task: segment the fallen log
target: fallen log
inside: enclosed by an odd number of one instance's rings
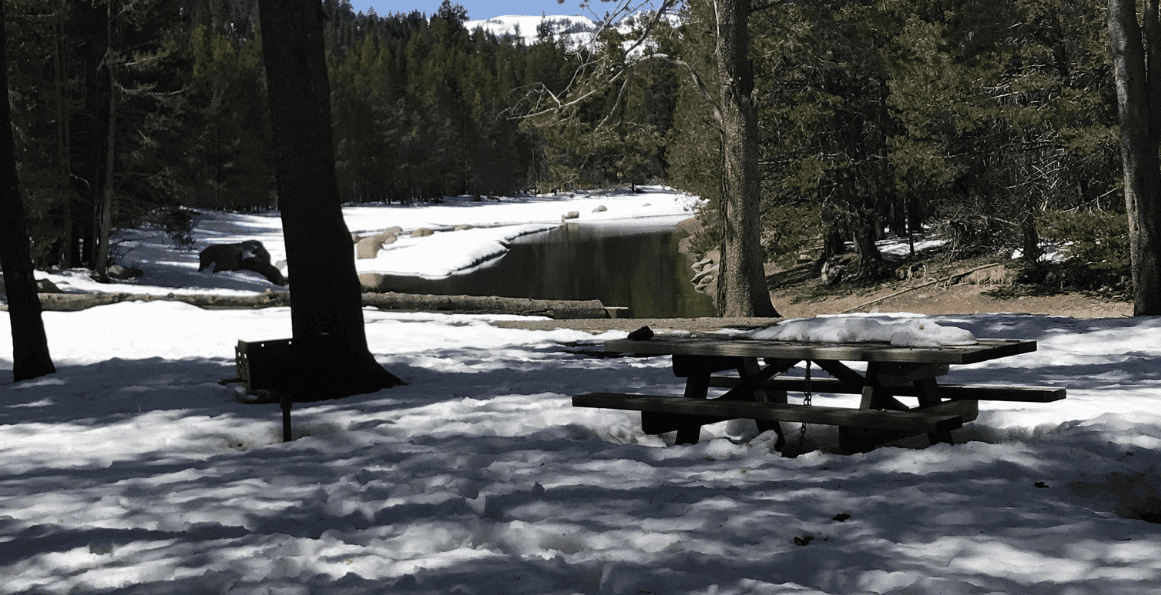
[[[43,311],[73,312],[99,306],[131,301],[179,301],[206,309],[250,309],[272,307],[288,307],[290,302],[288,293],[270,291],[259,295],[249,296],[230,296],[203,294],[174,294],[98,293],[38,293]]]
[[[546,300],[489,296],[431,295],[392,293],[363,293],[362,305],[384,310],[421,311],[427,312],[523,315],[565,319],[609,318],[608,311],[600,300]],[[247,296],[229,296],[202,294],[166,294],[162,295],[122,293],[38,293],[44,311],[72,312],[94,307],[129,301],[179,301],[206,309],[249,309],[290,306],[289,293],[269,291],[259,295]],[[7,310],[6,304],[0,303],[0,310]]]
[[[385,293],[363,293],[363,305],[386,310],[400,310],[434,312],[507,314],[533,316],[542,316],[557,319],[609,318],[609,313],[600,300],[550,300],[488,296],[434,295],[385,292]]]

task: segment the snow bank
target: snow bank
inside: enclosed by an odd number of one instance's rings
[[[509,242],[522,236],[551,229],[552,225],[538,224],[528,224],[488,228],[479,228],[439,233],[423,238],[400,237],[395,243],[384,246],[374,259],[359,259],[355,261],[358,273],[378,273],[439,278],[464,271],[507,253]]]
[[[903,347],[917,347],[970,345],[976,343],[976,338],[969,330],[941,325],[928,318],[897,321],[858,316],[854,317],[824,317],[783,321],[772,327],[756,330],[748,334],[749,338],[778,341],[858,343],[867,342],[880,342]]]

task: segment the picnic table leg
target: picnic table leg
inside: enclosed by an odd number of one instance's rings
[[[684,395],[687,398],[706,399],[708,395],[709,380],[711,372],[704,369],[690,371]],[[676,444],[698,444],[702,424],[692,423],[678,428],[676,439]]]
[[[839,426],[840,448],[849,452],[868,452],[881,445],[913,435],[902,431],[883,430],[844,426]],[[894,392],[880,383],[880,367],[878,363],[870,362],[864,380],[860,409],[901,410],[909,409],[894,397]]]
[[[281,390],[279,394],[280,407],[282,411],[283,441],[288,442],[293,440],[291,420],[291,412],[293,405],[293,401],[291,391],[285,390]]]
[[[781,452],[785,446],[786,442],[780,423],[776,421],[755,420],[759,433],[763,433],[772,429],[777,435],[775,449]],[[758,375],[762,372],[755,358],[743,358],[738,370],[739,374],[742,379]],[[787,403],[787,397],[783,390],[772,401],[767,391],[760,387],[753,390],[754,400],[758,402],[770,402]],[[775,365],[768,361],[768,365]]]
[[[938,384],[935,378],[926,378],[919,380],[915,380],[913,384],[918,394],[919,407],[937,405],[942,402],[939,393]],[[949,430],[944,432],[932,433],[928,433],[929,441],[933,444],[943,442],[949,444],[955,444]]]

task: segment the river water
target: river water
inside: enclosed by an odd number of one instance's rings
[[[440,279],[392,276],[389,285],[393,291],[442,295],[472,295],[574,300],[600,299],[605,306],[624,307],[618,316],[633,317],[691,317],[714,316],[716,312],[709,297],[694,291],[690,279],[693,274],[686,257],[677,250],[683,233],[671,227],[653,228],[611,223],[569,223],[551,231],[533,234],[515,240],[505,255],[469,272]]]

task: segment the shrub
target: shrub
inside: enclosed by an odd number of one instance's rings
[[[1125,214],[1100,212],[1047,211],[1041,215],[1039,232],[1042,238],[1060,245],[1067,260],[1086,265],[1096,270],[1120,271],[1128,266],[1129,253],[1128,244],[1128,220]]]
[[[1087,290],[1108,289],[1123,291],[1128,289],[1129,268],[1128,221],[1126,214],[1100,212],[1048,211],[1041,216],[1038,231],[1043,239],[1059,246],[1065,261],[1059,266],[1040,265],[1037,272],[1048,284]]]

